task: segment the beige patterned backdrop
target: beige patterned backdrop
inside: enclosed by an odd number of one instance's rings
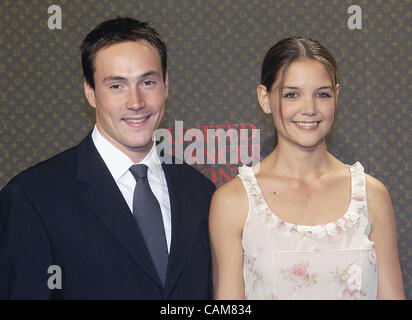
[[[170,92],[165,127],[174,127],[174,120],[183,120],[186,127],[213,128],[220,125],[255,127],[261,130],[261,155],[265,156],[272,148],[273,126],[270,118],[263,115],[258,108],[255,89],[259,79],[260,65],[267,50],[274,42],[288,36],[297,35],[315,38],[324,43],[336,57],[341,73],[341,89],[338,120],[330,147],[331,152],[346,163],[360,161],[368,172],[383,182],[390,191],[397,221],[400,255],[407,298],[412,298],[411,167],[411,130],[412,126],[411,93],[411,0],[341,1],[336,0],[298,1],[285,0],[269,1],[247,0],[164,0],[107,1],[65,0],[1,0],[0,7],[0,187],[22,170],[79,142],[92,128],[94,115],[83,96],[79,45],[85,34],[101,21],[119,15],[126,15],[149,21],[164,36],[169,48],[169,66]],[[237,165],[198,165],[199,169],[219,186],[235,175]],[[347,23],[351,15],[347,7],[355,3],[362,9],[362,29],[351,30]],[[62,12],[62,29],[48,29],[48,18],[53,15],[47,11],[50,5],[58,5]]]

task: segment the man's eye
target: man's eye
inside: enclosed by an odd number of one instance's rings
[[[298,96],[298,94],[294,92],[290,92],[292,93],[287,93],[283,96],[286,98],[297,98]]]
[[[144,86],[150,86],[155,84],[155,81],[151,80],[145,80],[143,83]]]
[[[121,87],[121,85],[119,84],[113,84],[108,87],[111,89],[120,89]]]

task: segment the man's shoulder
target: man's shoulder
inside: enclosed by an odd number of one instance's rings
[[[53,182],[61,182],[68,179],[67,177],[75,175],[75,170],[76,146],[59,153],[24,170],[10,180],[7,185],[9,186],[13,185],[25,188],[38,188],[43,185],[50,184]]]
[[[177,174],[175,175],[179,175],[182,180],[190,180],[197,183],[203,184],[206,186],[210,187],[214,186],[213,182],[210,180],[198,170],[192,166],[187,164],[188,163],[184,163],[180,164],[171,164],[167,166]]]
[[[197,194],[210,200],[213,193],[216,189],[215,184],[204,175],[200,171],[193,167],[185,163],[175,163],[166,165],[166,169],[169,174],[173,176],[173,186],[175,187],[177,183],[181,189],[188,193]]]

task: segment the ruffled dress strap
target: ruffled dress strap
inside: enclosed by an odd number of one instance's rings
[[[352,177],[352,186],[351,205],[349,209],[357,212],[362,219],[362,223],[364,226],[366,235],[369,235],[371,226],[370,225],[369,215],[367,206],[366,185],[366,176],[363,167],[360,162],[356,162],[355,164],[348,166],[350,168]]]
[[[351,174],[351,198],[349,206],[344,215],[336,221],[321,225],[309,226],[290,223],[279,218],[269,207],[258,184],[257,180],[253,172],[253,168],[244,166],[239,168],[239,176],[242,180],[249,198],[249,205],[253,208],[261,222],[277,232],[280,232],[286,235],[294,237],[317,239],[323,238],[327,236],[334,236],[343,232],[353,227],[359,219],[363,209],[366,204],[365,179],[364,170],[361,163],[357,162],[349,167]],[[251,211],[249,208],[249,215]]]
[[[256,195],[256,189],[255,187],[256,183],[256,179],[253,172],[253,168],[245,165],[241,166],[243,167],[239,167],[239,172],[238,176],[241,180],[247,194],[249,206],[248,215],[247,214],[246,224],[248,223],[251,211],[253,210],[254,195]]]

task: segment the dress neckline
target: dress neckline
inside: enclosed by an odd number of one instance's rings
[[[349,206],[343,216],[332,222],[318,225],[301,225],[295,224],[282,220],[272,211],[268,205],[261,189],[254,174],[252,167],[243,166],[239,168],[239,175],[245,183],[246,188],[253,204],[257,214],[262,222],[277,231],[291,235],[299,235],[300,237],[316,239],[322,238],[326,236],[333,236],[341,233],[349,229],[356,223],[359,218],[366,201],[365,192],[365,187],[364,170],[361,163],[357,162],[352,165],[347,165],[350,171],[351,179],[351,194]]]

